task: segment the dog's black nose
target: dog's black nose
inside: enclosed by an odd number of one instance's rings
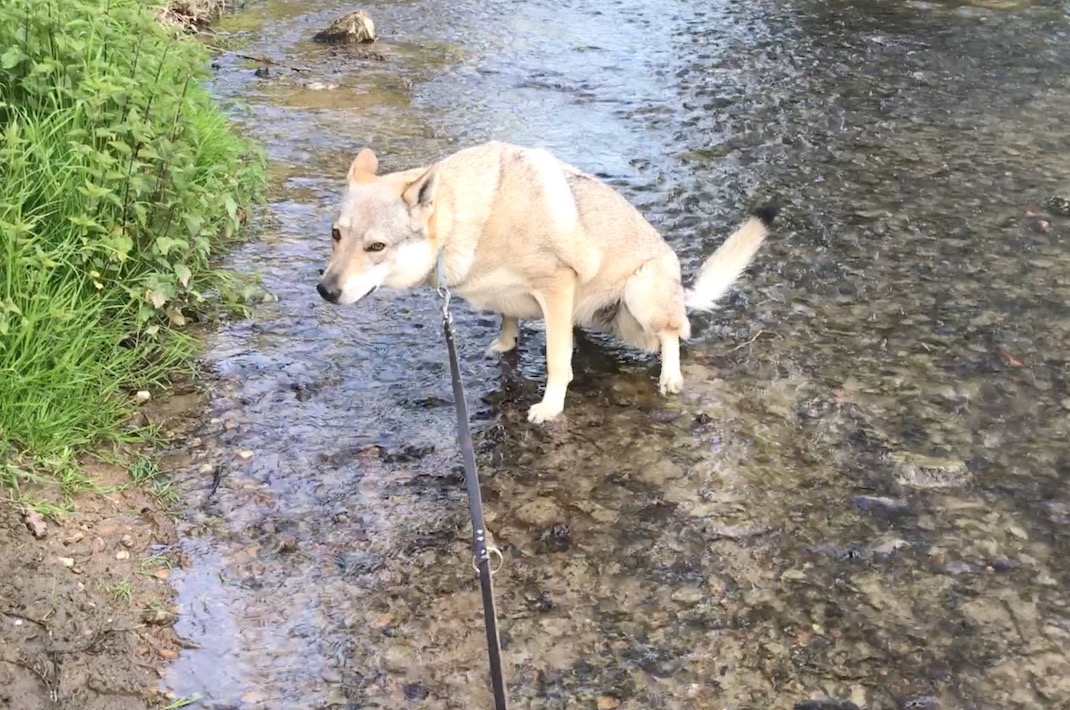
[[[317,291],[322,298],[331,303],[337,303],[341,293],[340,289],[334,288],[329,288],[325,287],[322,281],[317,284]]]

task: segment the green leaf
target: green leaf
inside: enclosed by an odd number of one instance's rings
[[[18,46],[11,46],[0,58],[0,67],[6,70],[9,70],[15,67],[23,57],[21,50]]]
[[[156,237],[156,239],[154,243],[155,247],[162,256],[167,256],[172,249],[178,248],[184,250],[188,247],[188,244],[182,240],[164,236]]]
[[[119,227],[115,227],[109,236],[101,240],[101,245],[110,250],[118,262],[124,262],[133,249],[134,245],[133,240],[124,232]]]
[[[185,265],[180,263],[176,263],[173,268],[176,275],[178,277],[179,281],[184,288],[188,287],[192,274],[191,270]]]

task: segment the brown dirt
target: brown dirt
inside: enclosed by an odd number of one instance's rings
[[[205,27],[226,11],[233,8],[236,3],[234,0],[171,0],[163,8],[160,14],[163,22],[168,25],[178,25],[190,31]]]
[[[119,467],[95,466],[88,472],[111,493],[81,495],[76,501],[75,512],[44,520],[45,529],[26,520],[26,511],[9,501],[0,502],[0,653],[0,708],[27,710],[77,708],[81,710],[136,710],[162,707],[168,703],[154,690],[165,662],[175,656],[182,643],[171,627],[177,609],[172,608],[173,592],[167,581],[174,560],[168,553],[176,539],[175,523],[156,497],[131,486],[127,474]]]

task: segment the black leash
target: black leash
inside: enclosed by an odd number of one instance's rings
[[[493,551],[501,560],[501,553],[496,547],[488,546],[479,482],[469,424],[469,418],[458,361],[452,315],[449,310],[450,293],[446,284],[444,258],[440,252],[437,263],[438,291],[443,300],[442,311],[444,333],[448,348],[457,421],[458,437],[465,473],[470,514],[473,531],[473,565],[479,574],[484,612],[485,625],[495,710],[506,710],[508,706],[493,590],[492,575],[490,556]]]

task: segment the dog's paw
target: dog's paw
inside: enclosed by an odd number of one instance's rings
[[[515,337],[498,337],[485,349],[485,354],[488,358],[514,350],[518,344],[518,339]]]
[[[682,374],[678,372],[674,373],[665,373],[663,372],[660,377],[659,382],[660,391],[662,395],[679,394],[683,388],[683,378]]]
[[[563,406],[555,402],[550,402],[542,401],[529,408],[528,415],[528,421],[536,424],[545,422],[554,418],[563,411]]]

